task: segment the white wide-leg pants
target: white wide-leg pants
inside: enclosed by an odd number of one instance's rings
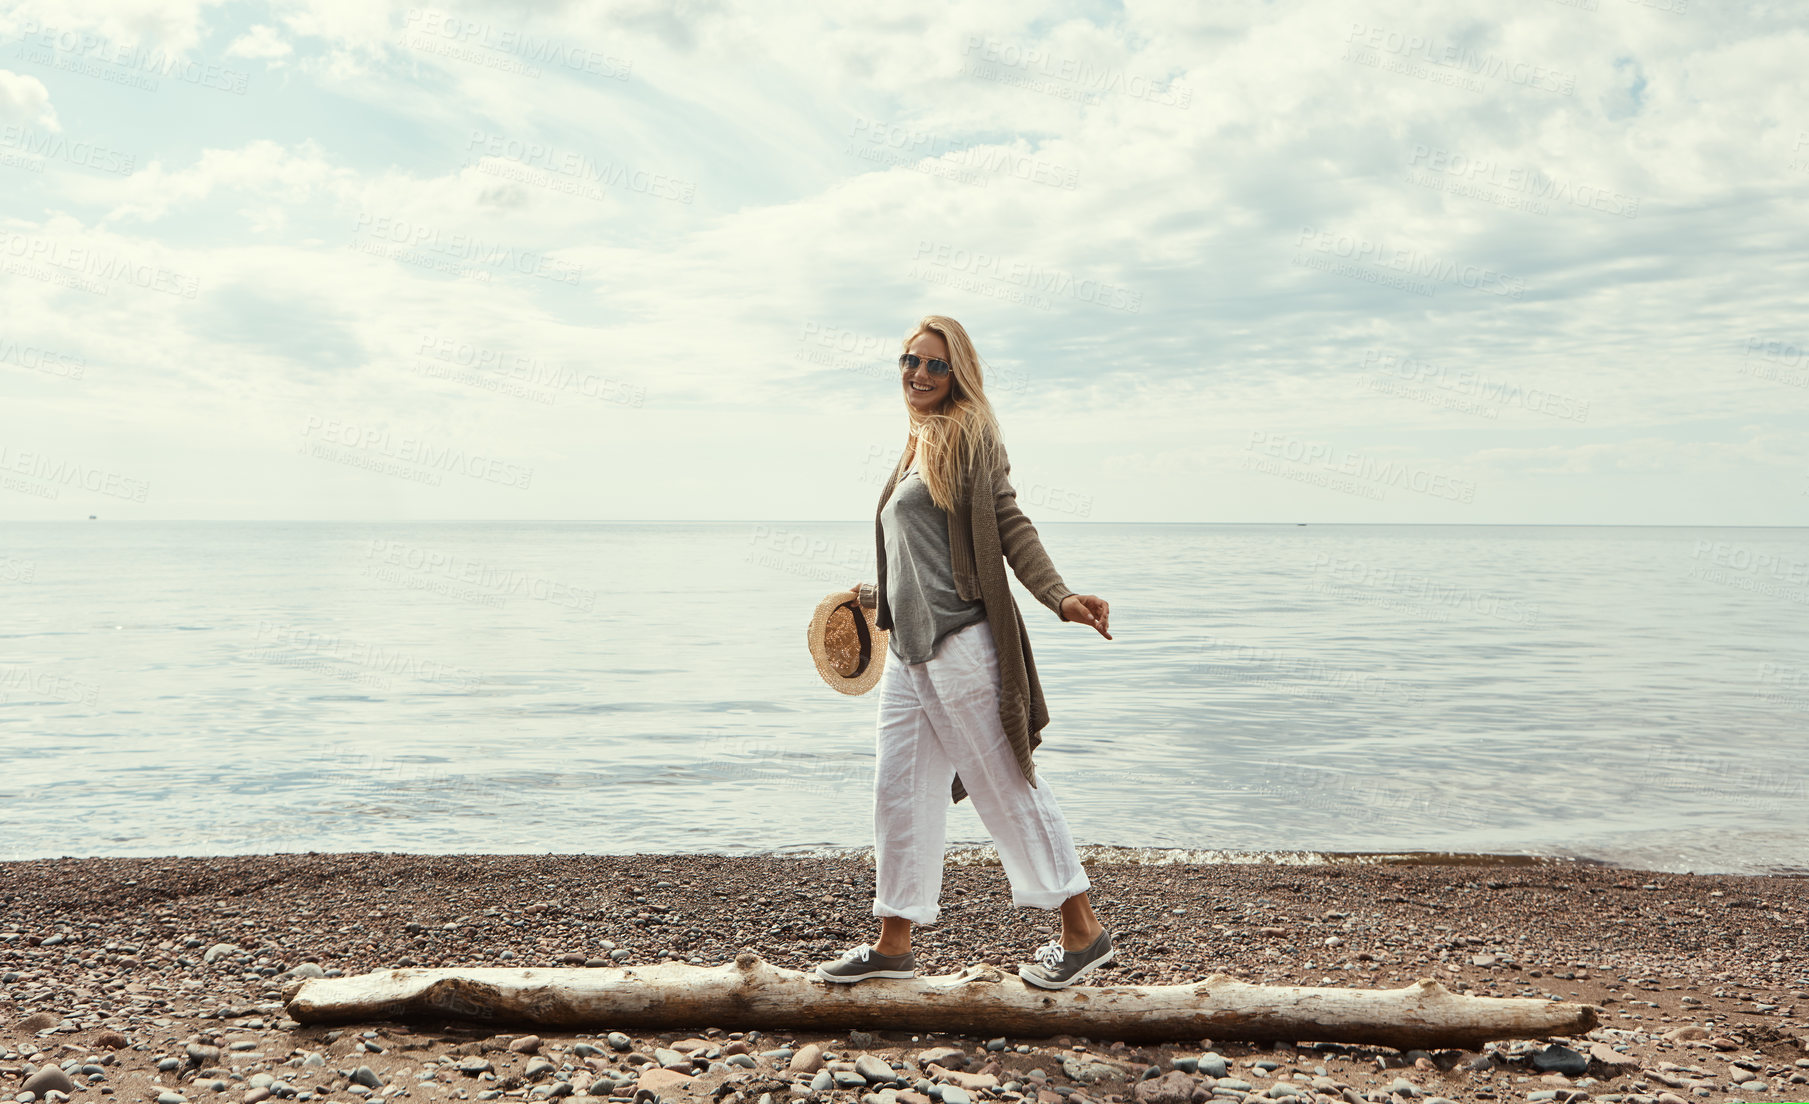
[[[1091,887],[1063,816],[1045,777],[1033,788],[1022,775],[997,712],[1001,681],[991,625],[983,619],[943,637],[930,660],[909,665],[888,654],[880,682],[874,813],[877,870],[873,915],[904,917],[918,924],[933,924],[939,916],[950,787],[957,771],[977,814],[996,844],[1015,905],[1050,910]]]

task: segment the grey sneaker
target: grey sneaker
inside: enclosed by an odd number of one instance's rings
[[[814,978],[835,983],[852,983],[871,978],[888,978],[909,979],[915,977],[915,962],[914,951],[908,951],[901,955],[887,955],[879,953],[869,944],[864,943],[845,952],[837,959],[819,964],[814,973]]]
[[[1036,963],[1021,965],[1018,972],[1021,978],[1032,985],[1047,989],[1060,989],[1068,987],[1100,966],[1112,960],[1115,953],[1109,933],[1103,930],[1100,935],[1086,950],[1068,951],[1062,947],[1059,938],[1040,948],[1034,954]]]

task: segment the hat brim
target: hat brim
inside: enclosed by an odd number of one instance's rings
[[[828,595],[819,602],[812,614],[808,628],[808,646],[818,673],[829,686],[841,693],[852,695],[864,694],[878,683],[886,660],[889,632],[876,628],[877,611],[859,606],[857,596],[851,590],[841,590]],[[869,644],[866,661],[859,671],[851,675],[844,674],[831,659],[825,644],[826,634],[831,619],[841,607],[852,603],[855,615],[864,620]]]

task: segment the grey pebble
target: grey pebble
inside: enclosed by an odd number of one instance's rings
[[[186,1099],[178,1093],[170,1092],[161,1092],[157,1097],[157,1104],[187,1104]]]
[[[161,1072],[168,1072],[173,1071],[179,1068],[181,1064],[181,1060],[174,1057],[165,1057],[157,1062],[157,1069]]]
[[[895,1076],[890,1066],[879,1058],[870,1054],[862,1054],[855,1061],[855,1072],[867,1082],[891,1082]]]
[[[1197,1061],[1195,1070],[1190,1072],[1197,1072],[1215,1078],[1223,1078],[1227,1076],[1228,1066],[1226,1058],[1214,1052],[1208,1051],[1201,1055]]]
[[[572,1050],[573,1055],[579,1057],[601,1057],[604,1053],[601,1049],[589,1043],[580,1042],[573,1045]]]
[[[352,1084],[362,1086],[373,1090],[382,1087],[384,1083],[382,1079],[371,1067],[361,1065],[355,1069],[350,1078]]]
[[[972,1104],[972,1098],[966,1090],[958,1086],[944,1084],[942,1088],[942,1094],[941,1099],[944,1104]]]
[[[834,1075],[828,1069],[820,1069],[812,1079],[810,1087],[813,1092],[825,1092],[831,1090],[835,1085]]]
[[[618,1052],[626,1052],[632,1045],[632,1041],[626,1034],[619,1032],[610,1032],[606,1038],[608,1045]]]
[[[56,1066],[47,1064],[26,1079],[21,1086],[21,1091],[32,1092],[42,1096],[51,1091],[70,1093],[74,1092],[74,1084],[68,1073]]]
[[[1557,1072],[1572,1076],[1579,1075],[1587,1071],[1589,1064],[1588,1058],[1574,1050],[1555,1043],[1532,1055],[1531,1064],[1535,1069],[1544,1072]]]

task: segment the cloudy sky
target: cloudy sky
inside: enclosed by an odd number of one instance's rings
[[[1310,521],[1809,525],[1809,6],[1666,0],[1482,3],[766,4],[655,1],[422,8],[373,0],[24,0],[0,14],[0,518],[280,518],[867,519],[906,424],[894,363],[902,336],[927,312],[958,317],[977,341],[1025,510],[1038,521]]]

